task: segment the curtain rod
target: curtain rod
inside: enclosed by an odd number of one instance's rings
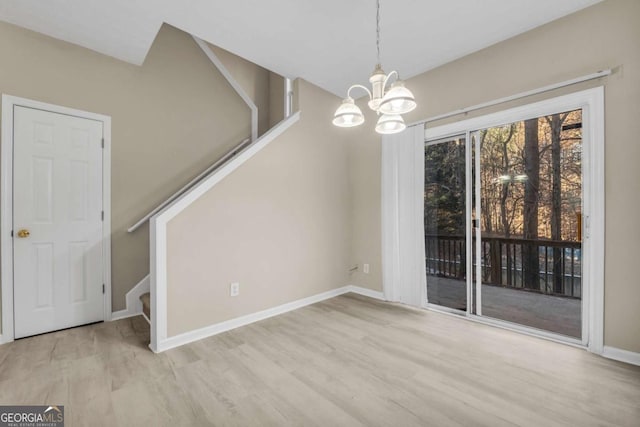
[[[553,84],[501,98],[460,109],[439,115],[434,116],[409,124],[408,127],[424,124],[430,122],[436,121],[477,110],[516,100],[522,98],[531,96],[561,88],[583,82],[592,80],[611,75],[613,70],[607,69],[580,77]]]

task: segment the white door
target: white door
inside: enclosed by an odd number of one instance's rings
[[[14,189],[13,241],[14,257],[14,336],[18,338],[104,320],[104,309],[102,234],[103,225],[102,218],[102,152],[103,122],[30,108],[14,106]]]

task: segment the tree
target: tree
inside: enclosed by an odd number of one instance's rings
[[[522,169],[522,159],[520,135],[522,127],[520,122],[486,129],[480,132],[481,182],[481,214],[483,229],[483,236],[488,239],[488,250],[483,252],[483,263],[489,267],[483,269],[483,280],[490,283],[503,284],[503,254],[506,258],[506,277],[507,285],[512,286],[515,280],[513,273],[514,262],[515,256],[513,246],[504,244],[499,240],[491,237],[511,238],[514,231],[518,230],[518,219],[521,214],[522,210],[520,205],[522,201],[521,191],[512,179],[514,171]]]
[[[509,197],[511,181],[510,180],[504,182],[502,186],[502,192],[500,202],[500,207],[501,219],[504,236],[509,239],[511,233],[511,223],[509,220],[507,205],[507,201]],[[511,172],[511,163],[508,148],[514,134],[515,128],[515,123],[509,126],[508,136],[500,141],[501,145],[503,169],[502,174],[507,175]]]
[[[545,117],[551,131],[551,167],[552,171],[551,212],[550,224],[551,232],[551,239],[557,241],[562,240],[562,202],[561,179],[561,143],[562,125],[570,113],[555,114],[550,117]],[[553,247],[553,293],[562,293],[563,289],[562,254],[561,248]]]
[[[524,198],[523,227],[523,238],[527,240],[536,240],[538,237],[538,212],[540,173],[540,156],[538,130],[538,118],[524,121],[524,169],[527,180],[525,181]],[[539,289],[539,262],[538,245],[531,243],[522,245],[523,257],[523,265],[524,283],[525,287],[532,289]]]
[[[463,238],[465,231],[465,206],[466,202],[465,193],[465,139],[453,139],[444,143],[425,146],[425,196],[424,203],[425,247],[428,258],[441,260],[453,256],[457,261],[444,263],[435,261],[435,269],[444,269],[439,273],[444,275],[445,267],[448,266],[447,274],[461,279],[466,276],[466,250]],[[450,240],[438,239],[443,236],[450,236]],[[448,252],[444,256],[445,247]]]
[[[578,110],[478,130],[480,149],[473,154],[479,157],[481,167],[473,172],[479,175],[480,193],[479,207],[483,241],[482,260],[483,283],[511,286],[521,286],[550,293],[562,293],[580,283],[580,252],[575,252],[570,267],[575,274],[569,287],[564,270],[565,248],[576,247],[574,242],[579,241],[580,212],[582,200],[582,110]],[[455,143],[453,139],[447,143],[428,145],[425,152],[425,233],[462,237],[464,233],[465,186],[464,181],[464,143]],[[450,254],[433,246],[430,250],[437,252],[436,259],[463,255],[464,247]]]

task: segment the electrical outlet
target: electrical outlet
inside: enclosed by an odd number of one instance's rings
[[[233,282],[235,283],[231,283],[230,288],[230,295],[231,297],[235,297],[239,295],[240,289],[240,284],[237,282]]]
[[[370,270],[370,268],[369,264],[365,264],[367,263],[363,264],[363,273],[368,274],[369,274]]]

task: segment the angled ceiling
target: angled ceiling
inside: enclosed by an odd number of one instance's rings
[[[366,82],[376,62],[375,29],[375,0],[286,0],[266,1],[244,0],[225,1],[221,0],[0,0],[0,19],[138,65],[143,62],[161,25],[165,22],[197,36],[279,74],[290,77],[301,77],[342,97],[350,84]],[[386,72],[397,69],[404,78],[408,78],[601,1],[593,0],[381,0],[381,60]]]

